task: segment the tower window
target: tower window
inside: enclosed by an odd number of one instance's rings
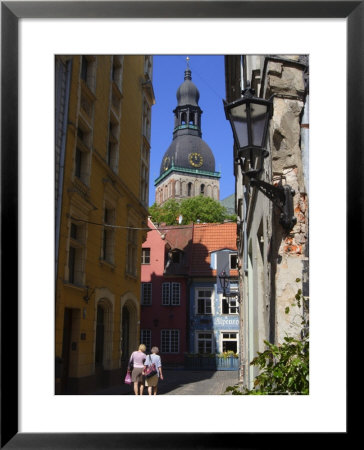
[[[205,194],[205,185],[203,184],[201,184],[200,189],[200,194],[203,195]]]
[[[188,183],[187,187],[188,189],[188,196],[190,197],[192,194],[192,183],[190,183],[192,182]]]

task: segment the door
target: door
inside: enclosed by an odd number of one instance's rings
[[[121,361],[122,373],[126,372],[127,367],[129,358],[131,354],[130,343],[130,314],[128,308],[124,305],[122,312],[122,356]]]
[[[72,309],[65,308],[64,315],[63,335],[62,352],[62,359],[63,365],[62,363],[61,382],[61,394],[66,394],[68,391],[68,383],[70,360],[70,352],[72,329]]]
[[[102,306],[98,304],[97,309],[96,332],[96,337],[95,360],[95,372],[98,385],[101,377],[103,370],[104,346],[104,336],[105,332],[104,315],[104,310]]]

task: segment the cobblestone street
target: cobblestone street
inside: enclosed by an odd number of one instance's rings
[[[227,386],[232,386],[238,382],[238,371],[204,371],[182,370],[170,370],[166,369],[163,371],[164,381],[160,380],[158,386],[158,395],[223,395]],[[106,389],[99,390],[93,395],[134,395],[133,386],[124,384],[121,378],[120,386],[116,386]],[[143,395],[148,395],[145,387]]]

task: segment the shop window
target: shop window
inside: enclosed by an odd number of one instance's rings
[[[222,335],[222,351],[225,352],[232,351],[237,354],[238,346],[237,333],[223,332]]]

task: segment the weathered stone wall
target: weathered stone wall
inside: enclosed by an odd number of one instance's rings
[[[236,187],[236,208],[239,219],[238,232],[240,307],[241,371],[240,380],[247,388],[252,388],[258,371],[250,363],[257,353],[265,348],[264,340],[276,343],[282,343],[286,335],[299,335],[301,328],[301,310],[294,306],[297,289],[308,286],[308,159],[308,119],[306,99],[307,62],[308,58],[304,55],[291,55],[259,56],[249,55],[243,57],[242,70],[240,78],[244,80],[243,90],[249,81],[259,97],[269,99],[273,94],[274,110],[270,126],[267,147],[270,156],[264,160],[264,170],[260,176],[261,180],[275,184],[281,183],[290,185],[294,190],[294,214],[298,222],[288,234],[279,223],[280,210],[261,192],[251,186],[249,178],[242,175],[240,167],[235,167]],[[226,68],[227,80],[226,87],[228,92],[235,86],[234,69],[239,63],[239,56],[234,61],[231,56],[227,61]],[[285,314],[288,306],[290,314]],[[296,278],[304,280],[297,283]]]
[[[303,98],[305,90],[304,70],[303,66],[294,67],[287,63],[269,62],[267,66],[266,89],[266,95],[274,95],[274,111],[270,131],[270,141],[272,176],[273,182],[281,181],[291,186],[295,190],[294,203],[294,209],[297,222],[289,234],[280,236],[276,225],[272,238],[277,240],[274,244],[278,249],[277,262],[275,269],[275,297],[276,301],[275,310],[275,340],[281,344],[285,335],[299,335],[302,310],[296,306],[295,296],[298,289],[302,289],[302,284],[304,265],[306,258],[306,246],[308,242],[308,198],[305,186],[301,144],[301,120],[304,108]],[[289,313],[285,314],[288,307]],[[300,278],[300,282],[295,281]]]
[[[266,93],[265,96],[268,97],[273,94],[282,94],[288,96],[292,96],[296,98],[303,98],[305,93],[305,84],[302,67],[298,66],[289,62],[287,57],[285,61],[269,61],[267,67]]]

